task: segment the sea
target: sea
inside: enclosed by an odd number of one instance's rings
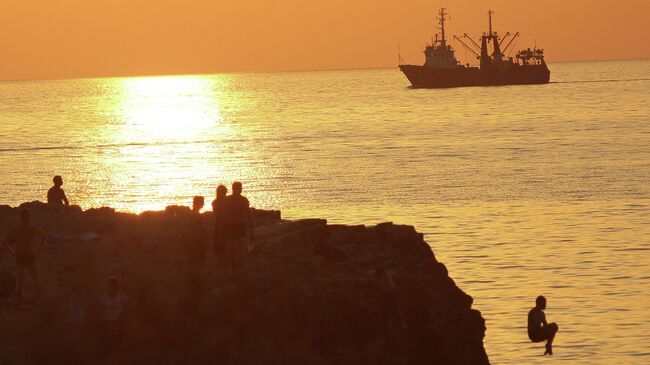
[[[193,196],[201,195],[211,202],[216,185],[241,181],[253,207],[281,210],[286,219],[321,217],[332,223],[374,224],[386,221],[416,226],[460,287],[474,298],[474,307],[482,312],[487,326],[485,345],[492,364],[650,364],[650,61],[550,63],[552,83],[544,85],[456,88],[431,90],[413,89],[397,68],[361,70],[142,77],[0,82],[0,204],[17,205],[25,201],[44,200],[54,175],[63,175],[65,190],[72,204],[85,208],[105,206],[132,212],[164,209],[168,204],[190,205]],[[548,297],[547,319],[560,324],[553,358],[543,356],[544,345],[530,343],[526,335],[527,313],[539,294]]]

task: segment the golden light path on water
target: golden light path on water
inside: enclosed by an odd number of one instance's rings
[[[222,164],[214,163],[208,156],[220,150],[219,141],[213,138],[217,134],[222,141],[237,133],[236,126],[222,123],[221,109],[225,93],[219,91],[229,81],[225,78],[180,77],[168,77],[112,79],[115,104],[109,106],[114,126],[104,131],[110,135],[103,137],[117,147],[93,163],[104,165],[106,181],[110,184],[111,190],[124,192],[124,201],[107,203],[138,212],[165,208],[158,197],[184,195],[188,192],[205,193],[204,185],[208,182],[214,184],[215,177],[223,176]],[[106,205],[107,201],[101,201],[88,197],[87,201],[79,202],[84,206]],[[179,203],[172,200],[169,204]]]

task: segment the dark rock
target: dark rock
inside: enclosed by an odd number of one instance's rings
[[[278,210],[260,210],[262,209],[251,208],[252,216],[256,226],[268,225],[278,223],[281,221],[281,212]]]
[[[43,202],[39,201],[33,201],[31,202],[26,202],[19,205],[20,210],[21,209],[28,209],[33,211],[44,210],[48,208],[47,204]]]
[[[119,276],[125,278],[125,292],[138,303],[123,339],[127,344],[126,363],[339,364],[412,364],[483,365],[490,364],[482,343],[487,328],[480,312],[472,308],[473,299],[456,285],[444,264],[437,261],[430,247],[413,227],[384,223],[373,227],[330,225],[323,219],[280,221],[280,213],[256,211],[256,219],[270,224],[260,224],[256,230],[256,250],[245,259],[243,268],[235,277],[227,276],[210,260],[202,272],[188,266],[179,251],[182,241],[183,219],[176,218],[190,213],[190,208],[173,206],[162,212],[147,212],[138,216],[101,208],[84,212],[74,218],[49,225],[49,234],[71,238],[46,246],[40,260],[46,268],[56,259],[60,265],[74,265],[79,268],[78,274],[61,270],[66,275],[88,279],[87,287],[102,287],[107,265],[118,263],[121,269]],[[39,353],[40,359],[60,360],[56,354],[47,356],[53,348],[61,349],[60,353],[74,353],[77,348],[56,342],[56,329],[48,321],[33,326],[31,333],[49,333],[42,345],[33,341],[23,347],[15,340],[4,347],[15,349],[17,360],[24,354]],[[392,276],[396,288],[394,301],[387,302],[378,289],[375,270],[379,266]],[[82,240],[86,232],[98,232],[101,240]],[[62,302],[53,312],[65,314],[67,302]],[[35,220],[36,225],[50,222],[44,213]],[[9,211],[1,223],[14,222]],[[401,311],[404,325],[386,325],[397,322]],[[210,213],[203,216],[210,233]]]
[[[102,207],[98,208],[91,208],[85,211],[86,215],[95,216],[107,217],[111,217],[115,215],[115,209],[108,207]]]
[[[314,248],[314,252],[317,256],[321,256],[330,262],[337,263],[345,261],[347,258],[346,254],[340,249],[335,247],[320,243],[316,243]]]
[[[165,208],[165,212],[167,215],[176,216],[185,216],[191,214],[192,211],[190,207],[186,206],[170,205]]]
[[[66,208],[66,214],[71,214],[73,215],[80,214],[83,212],[82,208],[78,205],[71,205]]]
[[[13,209],[11,206],[7,205],[0,205],[0,217],[7,216],[5,215],[11,214],[11,213]]]

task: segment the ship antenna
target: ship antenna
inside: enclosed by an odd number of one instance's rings
[[[403,65],[404,63],[404,61],[401,55],[400,48],[401,45],[398,43],[397,47],[398,63],[399,65]]]
[[[493,35],[492,24],[492,16],[494,13],[495,12],[490,9],[488,13],[489,15],[489,35],[491,36]]]
[[[446,8],[442,7],[440,11],[440,16],[439,21],[441,33],[441,46],[446,48],[446,39],[445,26],[445,22],[447,14],[445,12]]]

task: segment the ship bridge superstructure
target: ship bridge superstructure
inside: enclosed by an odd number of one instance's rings
[[[445,27],[445,21],[449,18],[445,8],[441,8],[437,19],[438,21],[438,31],[440,32],[435,34],[435,39],[433,39],[431,43],[426,46],[424,51],[425,57],[425,67],[446,68],[456,68],[459,64],[455,56],[455,50],[447,42]]]

